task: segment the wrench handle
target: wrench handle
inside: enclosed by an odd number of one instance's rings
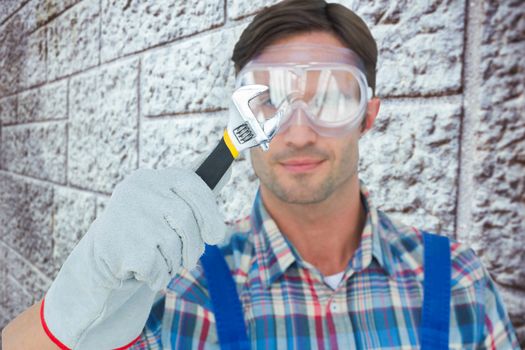
[[[196,171],[197,175],[199,175],[208,186],[213,190],[231,165],[234,159],[238,156],[238,152],[229,140],[227,130],[225,130],[224,135],[213,150],[203,162]]]

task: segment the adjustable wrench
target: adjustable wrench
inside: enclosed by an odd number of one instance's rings
[[[261,124],[256,118],[250,107],[250,103],[268,91],[268,87],[263,85],[247,85],[235,90],[232,96],[232,101],[235,107],[231,109],[231,113],[235,113],[230,119],[221,139],[215,148],[199,167],[196,172],[212,190],[217,184],[229,168],[235,158],[239,156],[240,152],[252,147],[259,146],[266,152],[269,148],[269,143],[278,130],[279,124],[284,111],[279,108],[274,116]]]

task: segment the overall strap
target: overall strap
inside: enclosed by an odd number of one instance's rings
[[[424,248],[424,292],[423,301],[422,320],[420,332],[421,350],[428,350],[449,349],[450,296],[451,290],[451,269],[450,242],[448,237],[423,232]]]
[[[220,250],[217,246],[206,245],[205,252],[201,258],[201,261],[208,284],[208,289],[212,303],[221,350],[241,350],[250,349],[250,344],[248,340],[244,319],[243,310],[232,275]]]

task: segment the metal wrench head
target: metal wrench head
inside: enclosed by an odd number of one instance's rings
[[[241,117],[246,123],[251,130],[251,138],[243,140],[243,143],[254,139],[255,142],[253,146],[259,145],[264,151],[267,151],[269,147],[269,143],[278,130],[283,112],[278,110],[274,117],[267,120],[261,125],[253,113],[249,104],[250,102],[268,91],[268,87],[264,85],[246,85],[234,91],[232,96],[232,100]]]

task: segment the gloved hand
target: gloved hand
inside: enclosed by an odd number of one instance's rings
[[[182,266],[189,269],[193,268],[204,251],[204,243],[217,244],[224,239],[225,225],[216,205],[214,194],[194,171],[169,168],[162,170],[138,170],[117,185],[106,209],[95,221],[65,262],[45,297],[41,312],[42,323],[51,339],[70,348],[79,349],[111,349],[127,345],[139,336],[146,322],[157,292],[165,287]]]

